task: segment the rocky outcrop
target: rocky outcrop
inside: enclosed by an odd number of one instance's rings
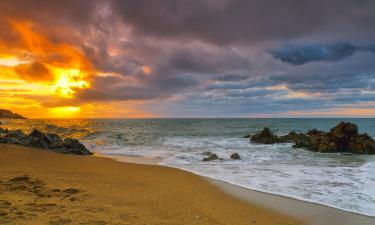
[[[327,153],[340,152],[346,152],[358,154],[375,154],[375,140],[367,134],[359,134],[357,125],[349,122],[341,122],[330,130],[329,132],[320,131],[315,129],[310,130],[305,133],[297,133],[293,131],[287,135],[281,136],[274,135],[268,128],[264,128],[261,132],[253,135],[250,140],[255,143],[271,144],[276,143],[294,143],[293,148],[303,148],[312,151]]]
[[[0,135],[3,134],[7,133],[9,131],[6,129],[4,129],[0,127]]]
[[[278,137],[272,133],[268,127],[264,127],[260,132],[255,134],[251,136],[250,140],[254,143],[258,143],[269,144],[278,143],[280,142]]]
[[[230,158],[234,160],[240,160],[241,158],[239,154],[238,153],[234,153],[230,155]]]
[[[55,134],[45,133],[35,129],[28,135],[24,134],[21,130],[17,130],[9,131],[0,128],[0,143],[4,143],[21,145],[23,146],[39,148],[48,149],[57,152],[66,154],[87,155],[93,154],[82,144],[78,140],[70,138],[62,139],[59,135]]]
[[[4,109],[0,109],[0,118],[11,119],[24,119],[26,118],[16,113],[14,113],[9,110]]]

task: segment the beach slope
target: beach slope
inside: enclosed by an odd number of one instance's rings
[[[204,179],[196,175],[176,169],[159,166],[141,165],[119,162],[110,159],[91,156],[82,156],[66,155],[14,145],[0,144],[0,223],[19,224],[139,224],[175,225],[180,224],[229,224],[286,225],[303,224],[295,219],[243,201],[229,195]]]

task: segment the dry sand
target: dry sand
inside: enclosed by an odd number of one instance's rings
[[[110,159],[91,156],[81,156],[65,155],[51,152],[12,145],[0,144],[0,224],[93,224],[166,225],[191,224],[262,225],[291,225],[304,223],[292,218],[257,205],[242,201],[235,197],[228,194],[205,179],[193,174],[176,169],[159,166],[141,165],[119,162]]]

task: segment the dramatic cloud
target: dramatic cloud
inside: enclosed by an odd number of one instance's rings
[[[216,80],[219,81],[242,81],[247,79],[249,77],[245,75],[229,74],[228,74],[226,75],[216,77]]]
[[[34,62],[30,64],[20,64],[14,67],[16,73],[23,79],[27,81],[51,81],[55,78],[53,76],[48,69],[42,64],[38,62]]]
[[[317,33],[339,34],[347,34],[346,37],[353,37],[359,34],[374,37],[375,33],[371,26],[372,22],[375,18],[373,11],[375,4],[372,0],[357,1],[353,0],[335,0],[331,1],[317,0],[306,0],[302,1],[290,0],[283,1],[273,0],[219,0],[187,1],[179,0],[133,1],[119,0],[114,2],[116,12],[140,34],[161,38],[199,39],[218,44],[254,44],[270,40],[287,40]]]
[[[306,116],[310,112],[328,111],[342,115],[355,112],[358,116],[368,115],[375,107],[375,42],[375,31],[373,27],[375,2],[370,0],[303,0],[205,0],[199,1],[169,0],[139,1],[129,0],[74,0],[58,1],[36,0],[3,0],[0,4],[0,95],[1,107],[13,109],[32,116],[39,113],[45,116],[69,116],[70,111],[78,116],[100,117],[111,115],[103,112],[106,107],[117,110],[113,116],[121,116],[121,106],[129,115],[166,116],[234,116],[289,115]]]

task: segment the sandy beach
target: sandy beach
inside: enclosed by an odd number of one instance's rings
[[[0,144],[0,224],[132,224],[238,224],[291,225],[304,223],[298,220],[258,205],[243,201],[228,194],[202,177],[176,169],[159,166],[143,165],[118,162],[111,159],[89,156],[77,156],[60,154],[42,150],[10,145]]]

